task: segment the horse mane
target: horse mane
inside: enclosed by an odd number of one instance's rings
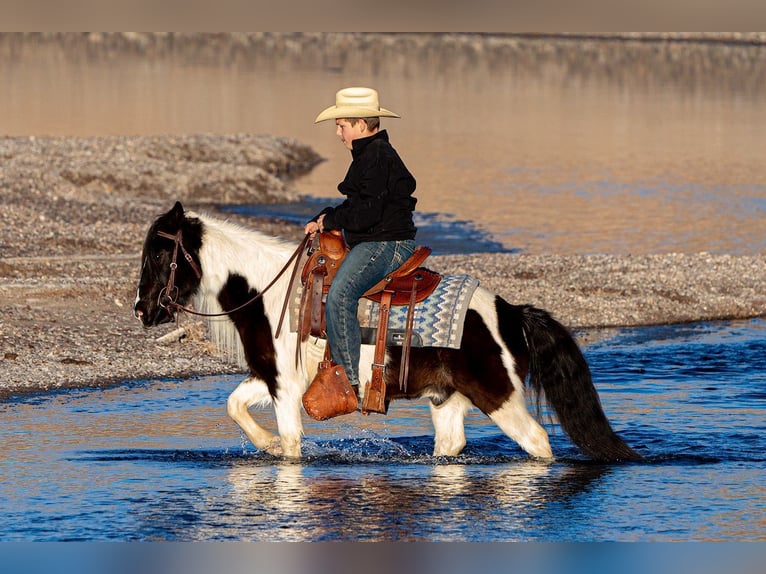
[[[295,248],[283,239],[266,235],[256,230],[234,222],[217,218],[210,215],[187,212],[187,217],[196,218],[202,223],[202,238],[199,256],[203,274],[202,282],[194,298],[194,307],[203,313],[214,314],[223,312],[218,296],[231,274],[238,274],[246,279],[250,288],[260,291],[276,276]],[[209,334],[211,341],[233,362],[243,368],[247,368],[243,344],[234,323],[227,317],[208,317]],[[264,307],[274,329],[289,277],[283,277],[280,282],[285,282],[285,287],[281,289],[278,283],[264,298]]]

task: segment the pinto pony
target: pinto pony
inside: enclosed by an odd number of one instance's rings
[[[284,271],[295,247],[251,229],[202,214],[188,212],[178,203],[152,224],[145,239],[134,313],[146,328],[171,321],[180,306],[192,304],[197,312],[210,314],[211,339],[250,372],[227,399],[228,415],[239,425],[254,446],[271,454],[294,458],[300,457],[302,432],[301,400],[316,367],[308,360],[296,361],[297,334],[284,328],[275,336],[291,277]],[[428,398],[435,433],[434,456],[457,456],[465,445],[464,417],[471,406],[479,409],[531,456],[544,459],[553,458],[547,432],[528,411],[526,395],[531,392],[539,407],[542,397],[550,405],[564,431],[585,454],[597,461],[637,460],[642,458],[614,433],[602,409],[586,360],[569,332],[545,311],[528,305],[513,305],[480,287],[472,294],[460,348],[412,348],[407,391],[399,390],[398,379],[401,347],[386,348],[385,376],[390,400]],[[273,404],[279,436],[274,435],[255,422],[248,408]],[[363,345],[360,364],[360,379],[370,378],[374,346]]]

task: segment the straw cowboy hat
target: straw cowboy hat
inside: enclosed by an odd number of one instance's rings
[[[347,118],[388,117],[399,118],[399,115],[380,106],[377,91],[371,88],[359,87],[350,87],[339,90],[336,94],[336,103],[320,113],[315,120],[315,124],[329,119]]]

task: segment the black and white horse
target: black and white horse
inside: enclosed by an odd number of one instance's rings
[[[193,304],[198,313],[225,313],[210,320],[210,337],[250,372],[228,398],[228,414],[238,424],[255,447],[273,454],[296,458],[301,456],[302,423],[301,398],[315,372],[316,362],[309,360],[311,349],[304,349],[304,361],[295,361],[297,335],[284,328],[274,337],[291,277],[285,272],[269,287],[295,251],[293,245],[245,227],[202,214],[187,212],[179,202],[150,226],[143,248],[142,266],[134,312],[146,328],[172,320],[177,305]],[[477,407],[533,457],[548,459],[553,457],[546,431],[527,410],[527,391],[539,400],[543,397],[552,408],[566,434],[587,455],[597,461],[637,460],[641,457],[614,433],[602,409],[587,363],[575,341],[564,327],[546,312],[528,305],[516,306],[480,287],[472,294],[460,349],[412,348],[407,392],[400,391],[397,379],[401,352],[398,347],[387,348],[385,373],[390,399],[428,398],[435,434],[434,455],[457,456],[465,445],[464,417],[470,407]],[[279,436],[274,435],[255,422],[248,407],[274,405]],[[374,347],[364,345],[359,370],[362,382],[371,375]]]

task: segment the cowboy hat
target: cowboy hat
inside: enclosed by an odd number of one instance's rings
[[[315,120],[315,124],[330,119],[347,118],[386,117],[400,118],[399,115],[387,109],[380,107],[377,91],[371,88],[359,87],[352,87],[339,90],[336,94],[336,103],[322,111]]]

